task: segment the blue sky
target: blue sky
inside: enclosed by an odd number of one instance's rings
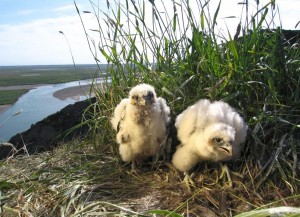
[[[64,37],[59,31],[63,31],[70,44],[76,63],[94,63],[92,56],[89,50],[79,18],[72,0],[13,0],[0,0],[0,66],[9,65],[33,65],[56,64],[72,64],[72,59],[68,49],[68,45]],[[76,3],[82,10],[86,10],[90,9],[90,2],[87,0],[77,0]]]
[[[60,15],[58,10],[56,9],[65,7],[66,5],[70,5],[71,1],[55,0],[48,1],[32,0],[16,0],[12,1],[8,0],[0,0],[0,17],[1,23],[10,24],[16,24],[20,23],[29,22],[32,20],[53,17]]]
[[[72,59],[68,49],[68,45],[64,37],[59,31],[63,31],[69,42],[74,56],[76,64],[94,63],[93,57],[88,48],[88,46],[80,20],[72,0],[0,0],[0,66],[9,65],[34,65],[57,64],[72,64]],[[282,24],[284,29],[293,29],[300,18],[299,12],[300,4],[300,0],[277,0],[279,7]],[[240,17],[241,7],[236,4],[244,0],[223,0],[220,11],[219,17],[224,17],[234,15]],[[88,28],[97,28],[97,24],[92,14],[83,14],[85,23]],[[91,10],[90,0],[75,0],[81,11],[86,10]],[[232,25],[229,21],[227,25],[231,28],[235,29],[238,21],[238,19],[232,21]],[[106,8],[106,0],[96,0],[93,2],[99,2],[100,7]],[[210,0],[214,3],[218,3],[218,0]],[[250,4],[255,4],[253,0],[249,0]],[[265,4],[269,0],[261,0]],[[300,24],[297,28],[300,29]]]

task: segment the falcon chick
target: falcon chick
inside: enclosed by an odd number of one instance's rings
[[[242,144],[245,140],[247,130],[247,126],[241,116],[231,107],[227,103],[220,101],[212,102],[203,98],[195,104],[189,107],[178,116],[177,116],[175,124],[178,134],[177,136],[181,143],[178,147],[172,159],[173,165],[179,170],[186,173],[191,169],[199,162],[203,161],[218,162],[226,161],[238,158],[241,152]],[[228,168],[225,168],[229,179],[231,181],[228,171]]]
[[[153,156],[158,152],[160,145],[164,142],[167,135],[167,126],[169,119],[170,109],[165,100],[161,97],[157,97],[154,89],[151,85],[145,84],[139,84],[131,89],[129,93],[129,97],[122,100],[117,106],[114,111],[114,114],[111,120],[112,127],[117,131],[116,140],[119,145],[119,152],[123,161],[125,162],[132,163],[132,169],[134,169],[136,162],[140,163],[147,158]]]

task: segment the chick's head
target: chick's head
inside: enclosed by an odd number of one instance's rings
[[[141,106],[148,106],[153,104],[156,100],[156,94],[154,89],[151,85],[145,84],[140,84],[131,89],[130,93],[129,94],[130,102],[132,105]]]
[[[231,126],[227,124],[221,123],[216,123],[209,126],[204,129],[204,140],[207,144],[207,146],[208,150],[216,157],[211,161],[225,161],[234,158],[238,151],[238,149],[237,145],[235,141],[236,133],[235,129]]]

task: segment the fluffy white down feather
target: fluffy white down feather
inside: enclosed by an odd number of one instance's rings
[[[111,120],[112,126],[117,132],[116,140],[119,145],[119,152],[123,161],[126,162],[141,161],[148,157],[154,156],[157,152],[162,142],[165,142],[167,127],[169,120],[170,109],[164,99],[160,97],[157,98],[154,88],[150,85],[146,84],[141,84],[132,88],[129,94],[129,98],[123,99],[117,106],[114,111],[114,114]]]
[[[225,102],[219,101],[212,102],[203,98],[195,104],[189,107],[179,115],[176,119],[175,125],[177,129],[178,137],[181,143],[178,147],[172,159],[173,164],[179,171],[187,172],[196,165],[199,161],[213,161],[211,162],[226,161],[238,158],[241,152],[242,144],[245,140],[247,132],[247,125],[239,114]]]

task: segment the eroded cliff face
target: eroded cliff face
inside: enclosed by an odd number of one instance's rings
[[[22,154],[26,153],[33,154],[38,152],[50,150],[51,148],[56,146],[62,142],[67,142],[75,138],[81,137],[85,136],[89,129],[87,125],[80,126],[74,130],[69,131],[69,129],[73,128],[81,123],[84,112],[88,107],[91,103],[95,103],[96,99],[94,98],[87,100],[78,102],[74,104],[66,106],[66,107],[31,126],[31,128],[26,131],[16,135],[11,138],[8,143],[10,143],[14,146],[16,150],[15,151],[11,145],[0,145],[0,159],[2,159],[12,155],[13,154]],[[91,117],[85,116],[86,120]]]

